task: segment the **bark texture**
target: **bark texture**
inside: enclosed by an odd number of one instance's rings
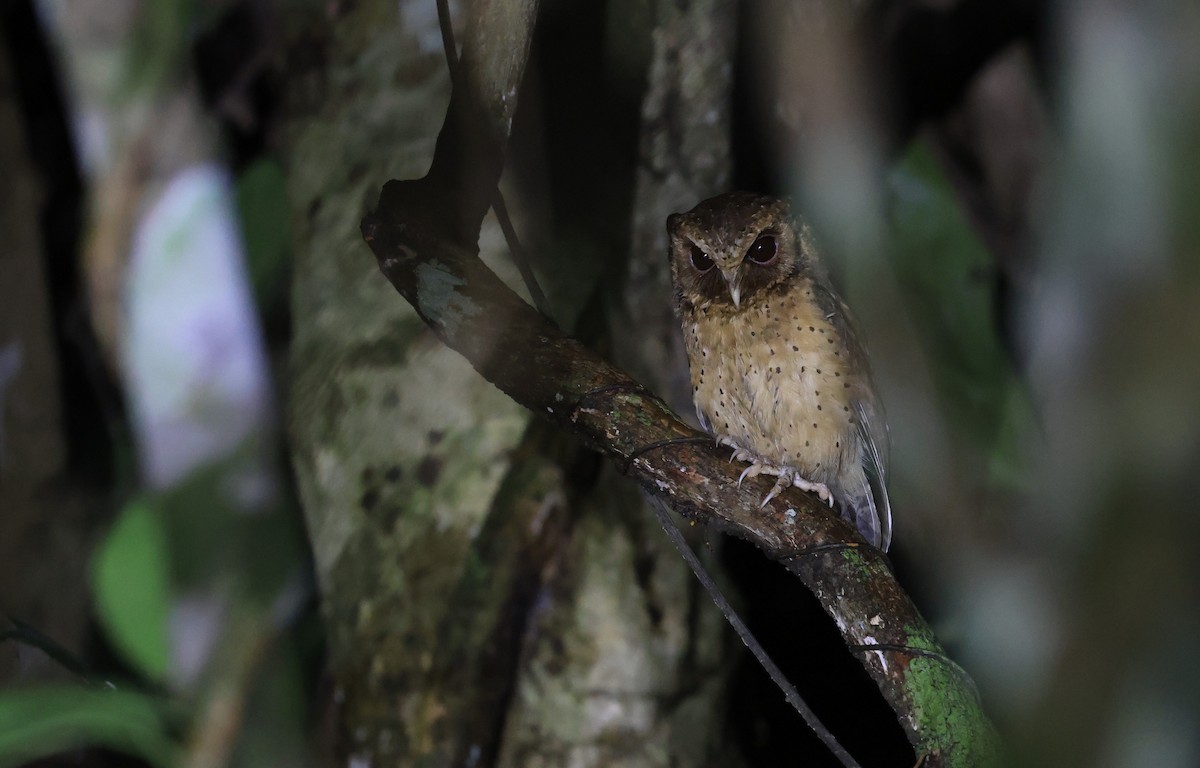
[[[346,753],[388,764],[576,765],[666,765],[670,755],[687,765],[734,764],[709,757],[718,751],[724,628],[627,486],[596,480],[597,460],[502,394],[435,338],[371,267],[353,226],[371,190],[389,176],[416,177],[433,162],[435,197],[422,201],[441,234],[514,279],[497,226],[485,210],[492,191],[475,186],[475,173],[497,176],[525,62],[509,60],[529,42],[511,37],[489,53],[470,41],[501,27],[529,35],[532,4],[510,17],[459,22],[462,89],[496,89],[497,102],[450,102],[450,84],[433,9],[366,2],[340,14],[311,16],[289,32],[286,73],[289,95],[283,132],[292,208],[297,228],[289,432],[329,627],[338,726]],[[577,258],[535,261],[558,317],[574,322],[594,299],[603,265],[624,255],[581,229],[587,217],[553,231],[554,241],[599,242]],[[519,231],[530,233],[521,216],[539,205],[537,183],[517,175],[511,186],[533,193],[508,199]],[[509,324],[502,308],[478,319],[497,329]],[[519,171],[546,162],[534,153],[514,164]],[[454,293],[450,283],[425,297],[434,304]],[[560,55],[550,39],[540,53],[544,62]],[[534,80],[552,93],[551,72]],[[471,10],[496,15],[501,3]]]

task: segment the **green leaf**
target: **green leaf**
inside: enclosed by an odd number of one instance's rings
[[[244,170],[236,179],[237,199],[246,251],[247,265],[256,301],[260,308],[268,308],[276,301],[285,298],[286,277],[291,241],[289,212],[283,171],[277,162],[269,159],[260,159]]]
[[[143,499],[132,502],[124,509],[93,562],[92,581],[99,615],[114,645],[150,679],[160,681],[165,677],[168,658],[167,621],[170,593],[170,574],[166,535],[161,515]]]
[[[1028,472],[1023,440],[1033,423],[1032,413],[999,335],[994,282],[995,261],[968,220],[950,184],[927,145],[918,141],[892,172],[890,205],[893,218],[893,249],[898,275],[913,299],[911,305],[930,352],[934,376],[948,420],[961,435],[971,441],[989,470],[989,481],[1000,487],[1020,489]]]
[[[193,13],[194,0],[164,0],[159,2],[144,4],[128,23],[132,23],[132,33],[125,45],[117,50],[123,55],[123,78],[121,82],[126,98],[137,96],[147,98],[169,89],[180,72],[184,71],[189,62],[188,54],[189,30]]]
[[[32,690],[0,692],[0,767],[20,765],[41,757],[84,746],[102,746],[141,757],[153,765],[165,766],[177,763],[178,747],[169,737],[169,725],[165,707],[159,700],[144,694],[114,690],[90,690],[75,688],[48,688]]]

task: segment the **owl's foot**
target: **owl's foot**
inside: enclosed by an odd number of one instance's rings
[[[794,469],[786,468],[779,472],[778,480],[760,504],[760,508],[765,507],[768,502],[789,486],[796,486],[807,492],[813,492],[817,494],[821,501],[825,502],[832,508],[834,504],[833,496],[825,484],[808,480],[799,475]]]
[[[734,450],[730,458],[730,462],[735,460],[746,461],[751,461],[753,458],[751,454],[736,443],[728,436],[720,436],[716,438],[716,446],[725,446]]]
[[[817,494],[820,500],[824,502],[831,508],[834,506],[834,498],[826,484],[805,479],[797,473],[793,476],[792,484],[808,492],[813,492]]]
[[[786,488],[793,485],[805,491],[816,493],[820,499],[832,508],[834,504],[833,496],[825,484],[804,479],[794,468],[772,466],[755,461],[752,456],[747,455],[743,460],[754,461],[739,475],[738,486],[747,477],[752,477],[762,474],[774,475],[778,478],[771,491],[765,496],[760,505],[761,509]],[[746,453],[739,449],[734,458],[739,458],[738,453]]]
[[[752,456],[748,456],[739,460],[747,460],[752,462],[741,474],[738,479],[737,483],[738,487],[746,477],[754,477],[763,473],[777,475],[779,474],[779,469],[756,461]],[[731,463],[734,459],[739,459],[739,454],[744,453],[740,448],[730,459]]]
[[[757,463],[757,458],[754,454],[740,446],[727,436],[717,437],[716,442],[718,446],[724,446],[734,449],[729,460],[731,463],[735,461]],[[739,478],[739,485],[742,479]]]
[[[730,458],[730,463],[735,461],[744,462],[755,462],[756,458],[753,454],[745,449],[735,447],[734,451]]]

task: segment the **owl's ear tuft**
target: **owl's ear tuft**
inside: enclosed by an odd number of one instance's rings
[[[667,230],[668,234],[673,236],[677,234],[678,229],[682,222],[683,214],[676,213],[668,216],[666,222]]]

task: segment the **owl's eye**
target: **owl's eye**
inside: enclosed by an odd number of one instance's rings
[[[714,262],[702,249],[695,245],[691,247],[690,261],[694,268],[701,272],[706,272],[714,266]]]
[[[763,265],[768,264],[773,261],[777,253],[777,242],[774,236],[765,234],[758,237],[750,247],[747,252],[747,257],[752,261],[758,264]]]

